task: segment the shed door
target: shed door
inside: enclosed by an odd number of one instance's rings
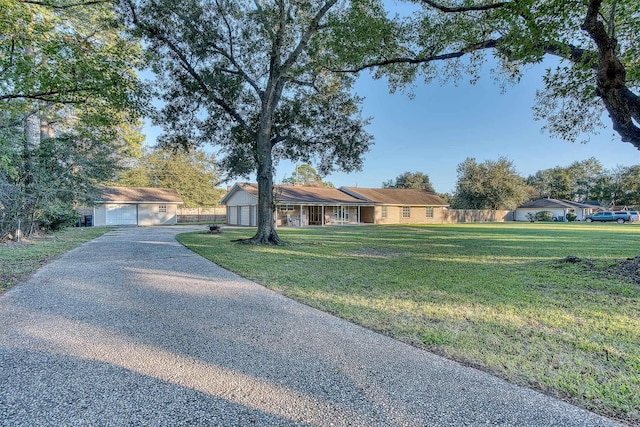
[[[244,226],[248,226],[251,225],[250,220],[250,207],[248,206],[242,206],[240,209],[240,225]]]
[[[237,219],[237,214],[238,210],[236,206],[228,206],[227,211],[228,209],[228,218],[227,223],[230,225],[238,225]]]
[[[114,204],[110,205],[106,205],[106,225],[137,225],[137,205],[123,204]]]

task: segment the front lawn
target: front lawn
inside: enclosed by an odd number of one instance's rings
[[[74,248],[107,232],[110,228],[90,227],[88,228],[70,228],[57,232],[43,235],[29,239],[23,239],[21,243],[9,242],[0,242],[0,293],[12,286],[18,282],[25,279],[48,261]]]
[[[496,374],[513,382],[548,392],[585,408],[635,424],[640,424],[640,284],[632,280],[633,271],[621,261],[640,255],[640,225],[560,223],[549,224],[502,223],[419,226],[380,226],[279,229],[279,235],[290,244],[279,247],[261,247],[236,244],[230,240],[251,236],[256,229],[225,229],[221,235],[194,233],[179,236],[179,240],[188,247],[218,264],[299,301],[412,344]]]

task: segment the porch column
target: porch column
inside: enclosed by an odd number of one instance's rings
[[[300,205],[300,209],[299,222],[299,227],[302,227],[303,225],[303,205]]]
[[[321,207],[321,226],[324,227],[325,225],[325,207],[323,204]]]
[[[357,207],[357,223],[360,224],[361,222],[361,208],[359,204]]]

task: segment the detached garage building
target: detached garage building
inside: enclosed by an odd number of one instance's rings
[[[177,224],[177,206],[184,203],[176,191],[177,190],[160,188],[126,187],[103,187],[93,209],[93,225],[100,226],[134,225],[143,226]]]

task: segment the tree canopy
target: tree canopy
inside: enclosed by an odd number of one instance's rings
[[[489,160],[479,163],[473,158],[468,158],[457,167],[458,177],[455,192],[451,204],[452,208],[463,209],[514,209],[520,204],[529,199],[529,188],[522,177],[517,173],[513,164],[510,160],[503,157],[496,160]]]
[[[272,0],[260,2],[245,0],[121,0],[122,11],[134,32],[146,38],[160,89],[158,95],[166,104],[155,120],[166,128],[160,143],[170,147],[212,144],[220,147],[219,166],[230,176],[246,176],[256,171],[259,190],[258,213],[258,231],[249,243],[272,244],[280,242],[273,223],[273,183],[274,167],[281,158],[316,164],[323,175],[337,168],[347,171],[358,169],[373,138],[363,129],[368,122],[360,116],[359,99],[351,93],[352,76],[330,74],[325,66],[333,54],[330,41],[341,30],[354,5],[380,8],[378,0],[326,0],[315,2],[304,0]]]
[[[606,207],[614,205],[632,206],[636,207],[640,206],[640,165],[628,166],[619,166],[610,170],[604,169],[600,161],[594,158],[577,161],[565,167],[559,166],[539,171],[527,178],[527,183],[534,188],[544,197],[577,201],[598,201],[601,205]]]
[[[408,171],[401,174],[394,179],[386,181],[382,184],[384,188],[409,188],[426,190],[435,193],[435,191],[428,175],[421,172],[408,172]]]
[[[161,188],[173,188],[179,193],[186,207],[202,207],[217,206],[225,191],[216,187],[220,179],[216,164],[215,156],[200,150],[193,150],[187,153],[183,151],[176,152],[159,149],[147,152],[137,161],[135,166],[119,173],[118,179],[111,184],[123,186],[156,187]]]
[[[342,46],[342,61],[336,61],[331,68],[349,72],[374,69],[377,76],[388,75],[393,89],[411,83],[419,76],[429,82],[435,79],[459,79],[466,74],[473,81],[478,78],[481,67],[491,53],[497,62],[496,74],[502,83],[517,82],[530,65],[541,63],[546,56],[559,58],[559,65],[548,69],[543,79],[544,89],[539,91],[534,111],[536,118],[546,120],[546,129],[553,135],[572,141],[580,140],[585,135],[597,132],[601,128],[603,112],[607,113],[620,139],[640,149],[640,63],[638,59],[640,52],[640,19],[637,0],[551,0],[543,2],[536,0],[472,1],[406,0],[421,6],[410,17],[393,17],[389,23],[393,28],[376,50],[349,34],[335,42]]]
[[[322,177],[310,164],[303,164],[299,165],[296,165],[295,173],[290,177],[283,178],[282,184],[307,186],[324,187],[334,188],[334,185],[330,182],[323,181]]]
[[[49,226],[53,217],[63,217],[76,203],[94,199],[92,192],[101,180],[108,179],[123,158],[135,154],[142,141],[137,131],[143,91],[134,70],[142,63],[141,51],[135,41],[124,37],[112,3],[87,1],[32,1],[0,0],[2,15],[0,19],[0,179],[4,220],[27,219]]]

